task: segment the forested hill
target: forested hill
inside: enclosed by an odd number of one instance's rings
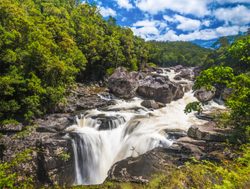
[[[149,61],[161,66],[171,66],[180,64],[189,66],[200,65],[206,60],[207,56],[213,50],[203,48],[190,42],[164,42],[150,41],[152,42],[148,42],[149,46]]]
[[[100,80],[107,74],[111,74],[116,67],[123,66],[131,70],[137,70],[141,68],[146,64],[150,62],[163,66],[179,64],[190,65],[195,65],[201,63],[205,58],[209,50],[203,49],[190,43],[180,42],[167,43],[153,42],[147,43],[142,39],[133,35],[131,29],[121,27],[117,25],[115,19],[111,18],[104,20],[96,6],[85,4],[81,4],[80,1],[70,0],[0,0],[0,7],[0,115],[0,121],[12,119],[24,120],[28,120],[44,113],[52,111],[56,104],[64,102],[65,93],[67,88],[76,82],[85,82],[88,80]]]
[[[98,80],[115,67],[124,66],[132,70],[137,70],[140,64],[146,63],[148,54],[144,40],[134,36],[130,29],[120,27],[115,24],[115,20],[111,18],[106,22],[99,12],[97,7],[79,3],[74,0],[50,0],[46,1],[38,0],[1,0],[0,3],[0,72],[0,120],[20,117],[28,120],[33,117],[53,109],[54,105],[63,100],[66,88],[77,81],[84,81],[92,79]]]

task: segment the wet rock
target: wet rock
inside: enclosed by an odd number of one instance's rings
[[[191,126],[188,130],[187,135],[188,133],[188,136],[195,139],[209,141],[222,142],[226,141],[227,137],[228,136],[222,133],[217,131],[210,127],[201,127]]]
[[[114,164],[109,171],[108,176],[108,180],[123,182],[129,182],[146,183],[157,173],[166,173],[167,169],[174,166],[178,166],[183,164],[189,159],[189,155],[190,151],[186,150],[185,147],[179,146],[174,146],[167,148],[157,148],[150,151],[137,157],[130,157],[126,159],[120,161]]]
[[[120,116],[121,115],[111,116],[107,116],[103,114],[104,115],[100,115],[94,116],[91,118],[95,119],[100,122],[100,127],[99,125],[98,130],[109,130],[117,128],[118,126],[124,123],[125,123],[125,121],[124,117]]]
[[[77,99],[79,100],[76,100],[75,109],[74,111],[86,110],[91,109],[99,108],[114,104],[114,101],[108,101],[101,98],[100,96],[96,95],[92,95],[92,96],[87,97],[85,96]]]
[[[163,70],[162,69],[158,69],[157,68],[156,73],[161,74],[163,73]]]
[[[178,72],[184,68],[182,65],[178,65],[170,68],[172,69],[176,72]]]
[[[168,78],[163,78],[162,76],[160,80],[159,77],[150,76],[146,76],[143,80],[140,80],[139,86],[137,90],[137,93],[138,95],[148,99],[152,99],[158,102],[165,103],[169,103],[173,100],[176,100],[183,97],[184,93],[182,87],[179,85],[168,80]]]
[[[38,180],[42,183],[54,185],[67,186],[73,185],[75,176],[74,171],[74,162],[73,151],[71,143],[72,142],[68,139],[58,139],[53,137],[51,138],[44,138],[38,141],[37,142],[37,148],[41,150],[38,151],[38,158],[37,156],[38,164]]]
[[[145,100],[140,104],[143,106],[147,108],[156,109],[157,109],[167,106],[165,104],[158,102],[157,102],[153,100]]]
[[[203,102],[207,102],[213,99],[215,95],[215,91],[209,91],[203,88],[202,89],[196,90],[194,93],[194,95],[199,101],[205,103]]]
[[[177,74],[174,78],[174,80],[178,80],[176,81],[183,80],[181,79],[183,78],[178,75]]]
[[[115,72],[109,77],[108,82],[108,87],[111,93],[112,93],[116,96],[120,97],[121,98],[128,99],[133,97],[136,95],[136,91],[138,87],[138,79],[141,77],[139,73],[138,75],[135,73],[129,73],[125,68],[121,67],[120,67],[115,70]]]
[[[192,80],[193,78],[193,72],[189,69],[182,69],[178,75],[176,75],[174,79],[178,80],[180,77],[181,79],[184,78],[182,79]],[[178,79],[176,79],[177,77]]]

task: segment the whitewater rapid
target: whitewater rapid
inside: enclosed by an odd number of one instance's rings
[[[134,98],[128,101],[117,99],[115,101],[115,105],[111,105],[105,110],[99,110],[95,109],[87,111],[84,116],[78,117],[76,118],[77,124],[73,125],[67,129],[72,139],[72,144],[74,152],[75,172],[75,184],[78,185],[101,184],[107,176],[109,170],[114,163],[128,157],[134,157],[142,154],[156,147],[169,147],[173,142],[163,130],[176,129],[186,131],[192,125],[202,124],[206,121],[195,118],[194,113],[186,114],[184,112],[186,104],[197,100],[191,91],[186,93],[183,98],[172,102],[166,105],[166,107],[156,110],[150,110],[141,106],[142,99],[138,98]],[[112,119],[107,123],[109,128],[105,130],[100,129],[101,123],[98,117],[109,117],[117,119]],[[165,71],[161,75],[167,75],[172,81],[176,72],[173,71],[169,72]],[[222,108],[218,104],[211,102],[204,108],[209,109],[216,107]],[[191,85],[192,85],[192,82],[187,80],[182,80]],[[109,101],[110,99],[105,97],[101,97]]]

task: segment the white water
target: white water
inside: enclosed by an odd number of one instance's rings
[[[177,101],[173,101],[165,107],[161,109],[152,111],[141,106],[142,99],[136,98],[130,101],[116,100],[116,105],[109,106],[108,111],[99,111],[95,109],[88,111],[86,117],[77,118],[77,124],[72,126],[67,129],[71,133],[73,149],[74,149],[75,163],[76,185],[83,184],[99,184],[103,182],[107,176],[108,171],[114,163],[128,157],[132,156],[134,157],[144,153],[156,147],[166,147],[171,145],[173,141],[169,139],[163,129],[180,129],[186,131],[191,125],[204,123],[205,121],[197,119],[192,113],[188,114],[183,113],[185,106],[190,102],[196,101],[196,99],[191,92],[187,92],[183,98]],[[123,117],[124,119],[113,120],[107,124],[112,124],[113,129],[103,130],[98,129],[101,123],[96,119],[91,118],[102,114],[109,117]],[[216,107],[223,108],[212,101],[206,108],[209,109]],[[175,74],[172,70],[171,72],[165,72],[161,75],[168,75],[172,81]]]

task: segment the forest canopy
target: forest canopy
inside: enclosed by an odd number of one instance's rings
[[[164,66],[180,64],[189,65],[194,65],[204,62],[206,55],[211,51],[185,42],[166,43],[162,42],[146,42],[142,39],[134,35],[131,29],[118,26],[114,18],[103,19],[97,7],[86,3],[82,4],[80,1],[68,0],[1,0],[0,5],[0,115],[0,123],[5,120],[10,121],[14,118],[21,121],[27,121],[35,117],[52,111],[56,104],[64,102],[65,93],[68,87],[76,82],[95,81],[101,80],[107,74],[111,74],[116,67],[123,66],[131,70],[136,70],[141,69],[149,62]]]

